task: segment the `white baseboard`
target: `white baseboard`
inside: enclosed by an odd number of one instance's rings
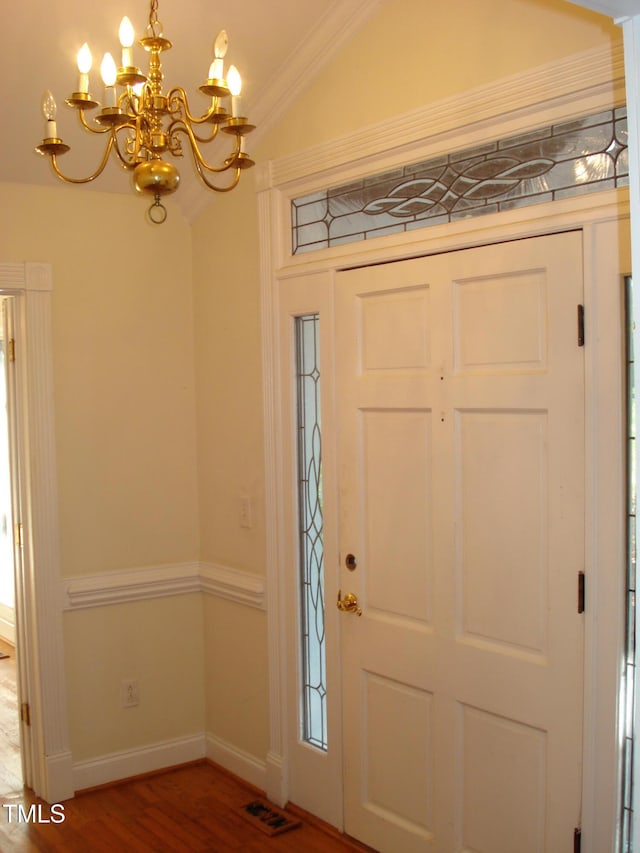
[[[94,759],[73,763],[73,789],[77,791],[129,778],[134,776],[159,770],[201,759],[206,756],[206,737],[204,733],[158,743],[145,747],[113,753]]]
[[[279,806],[284,807],[288,800],[288,793],[284,768],[284,756],[269,750],[266,763],[266,779],[265,790],[268,798],[274,803]]]
[[[73,763],[73,790],[78,791],[110,783],[198,760],[205,757],[259,789],[266,790],[267,765],[254,756],[215,736],[205,733],[158,743],[135,749],[111,753],[99,758]]]
[[[16,642],[15,609],[0,603],[0,638],[15,646]]]
[[[266,764],[250,754],[215,736],[208,734],[206,738],[206,757],[215,763],[263,791],[266,790]]]
[[[15,625],[10,625],[4,620],[0,618],[0,638],[14,646],[16,645],[16,636]]]
[[[46,756],[45,790],[36,792],[41,797],[48,803],[59,803],[74,796],[72,754],[68,751],[59,753]]]

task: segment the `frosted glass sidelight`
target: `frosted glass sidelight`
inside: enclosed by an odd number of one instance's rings
[[[324,570],[322,492],[320,380],[319,359],[319,314],[298,316],[295,321],[296,343],[297,422],[298,446],[299,567],[301,631],[300,644],[302,666],[301,727],[303,740],[322,750],[327,750],[325,634],[324,619]]]

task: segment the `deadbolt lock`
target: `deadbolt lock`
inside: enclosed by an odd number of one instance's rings
[[[346,568],[350,571],[354,571],[357,566],[357,559],[352,553],[346,554],[345,563]]]

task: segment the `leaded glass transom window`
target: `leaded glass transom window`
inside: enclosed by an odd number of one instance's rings
[[[296,318],[296,362],[297,396],[299,538],[300,619],[300,647],[302,666],[301,724],[303,740],[322,750],[327,750],[325,639],[324,612],[324,563],[322,497],[322,464],[319,347],[319,314],[310,314]]]
[[[627,112],[623,107],[460,151],[294,199],[292,203],[292,252],[297,254],[481,215],[616,187],[628,185]]]

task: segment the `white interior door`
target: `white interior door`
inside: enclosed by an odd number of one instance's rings
[[[584,568],[584,365],[577,337],[577,305],[582,302],[582,233],[570,232],[338,273],[336,280],[336,359],[342,596],[354,592],[363,614],[342,613],[345,807],[345,831],[382,851],[436,851],[440,853],[570,853],[580,820],[583,624],[577,605],[578,573]],[[355,555],[356,569],[346,568],[348,553]]]

